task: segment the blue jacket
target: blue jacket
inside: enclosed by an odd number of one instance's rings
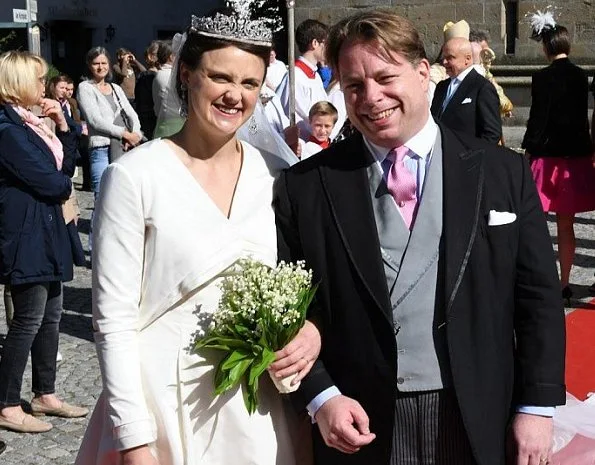
[[[17,284],[54,281],[70,281],[73,275],[71,246],[61,208],[61,203],[69,198],[72,187],[71,177],[74,173],[77,151],[77,137],[75,132],[56,132],[64,147],[64,158],[62,170],[58,171],[53,154],[42,139],[24,123],[10,105],[0,105],[0,284]]]

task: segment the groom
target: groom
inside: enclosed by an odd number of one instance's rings
[[[529,167],[521,155],[451,131],[435,123],[428,109],[429,66],[419,34],[410,22],[390,12],[377,10],[360,13],[335,25],[327,42],[328,61],[340,79],[349,118],[362,135],[343,141],[286,171],[278,181],[275,199],[281,260],[305,259],[320,284],[312,316],[320,322],[322,337],[321,356],[297,393],[315,421],[314,448],[317,465],[397,465],[408,464],[467,465],[503,465],[507,454],[512,465],[545,465],[550,457],[553,407],[565,402],[564,369],[564,316],[551,243]]]

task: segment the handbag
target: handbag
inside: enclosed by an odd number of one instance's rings
[[[125,111],[122,105],[120,98],[117,93],[113,85],[114,84],[109,83],[112,88],[113,93],[117,101],[118,105],[120,109],[120,115],[123,121],[126,128],[128,132],[133,132],[133,123],[131,119],[127,113]]]

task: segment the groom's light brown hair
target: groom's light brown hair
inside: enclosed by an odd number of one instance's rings
[[[379,9],[358,13],[342,20],[332,27],[326,42],[326,58],[334,73],[338,75],[338,65],[341,48],[345,42],[359,42],[377,44],[380,52],[388,59],[392,61],[390,54],[397,53],[405,57],[409,62],[415,66],[426,57],[424,45],[417,30],[411,21],[395,14],[389,10]]]

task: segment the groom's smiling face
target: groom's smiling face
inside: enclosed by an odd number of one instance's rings
[[[424,58],[416,65],[409,62],[403,55],[393,52],[389,54],[383,52],[374,42],[348,41],[341,47],[338,64],[341,87],[344,93],[347,112],[350,120],[370,141],[382,147],[391,148],[401,145],[422,129],[427,120],[429,113],[427,94],[429,82],[429,63]]]

